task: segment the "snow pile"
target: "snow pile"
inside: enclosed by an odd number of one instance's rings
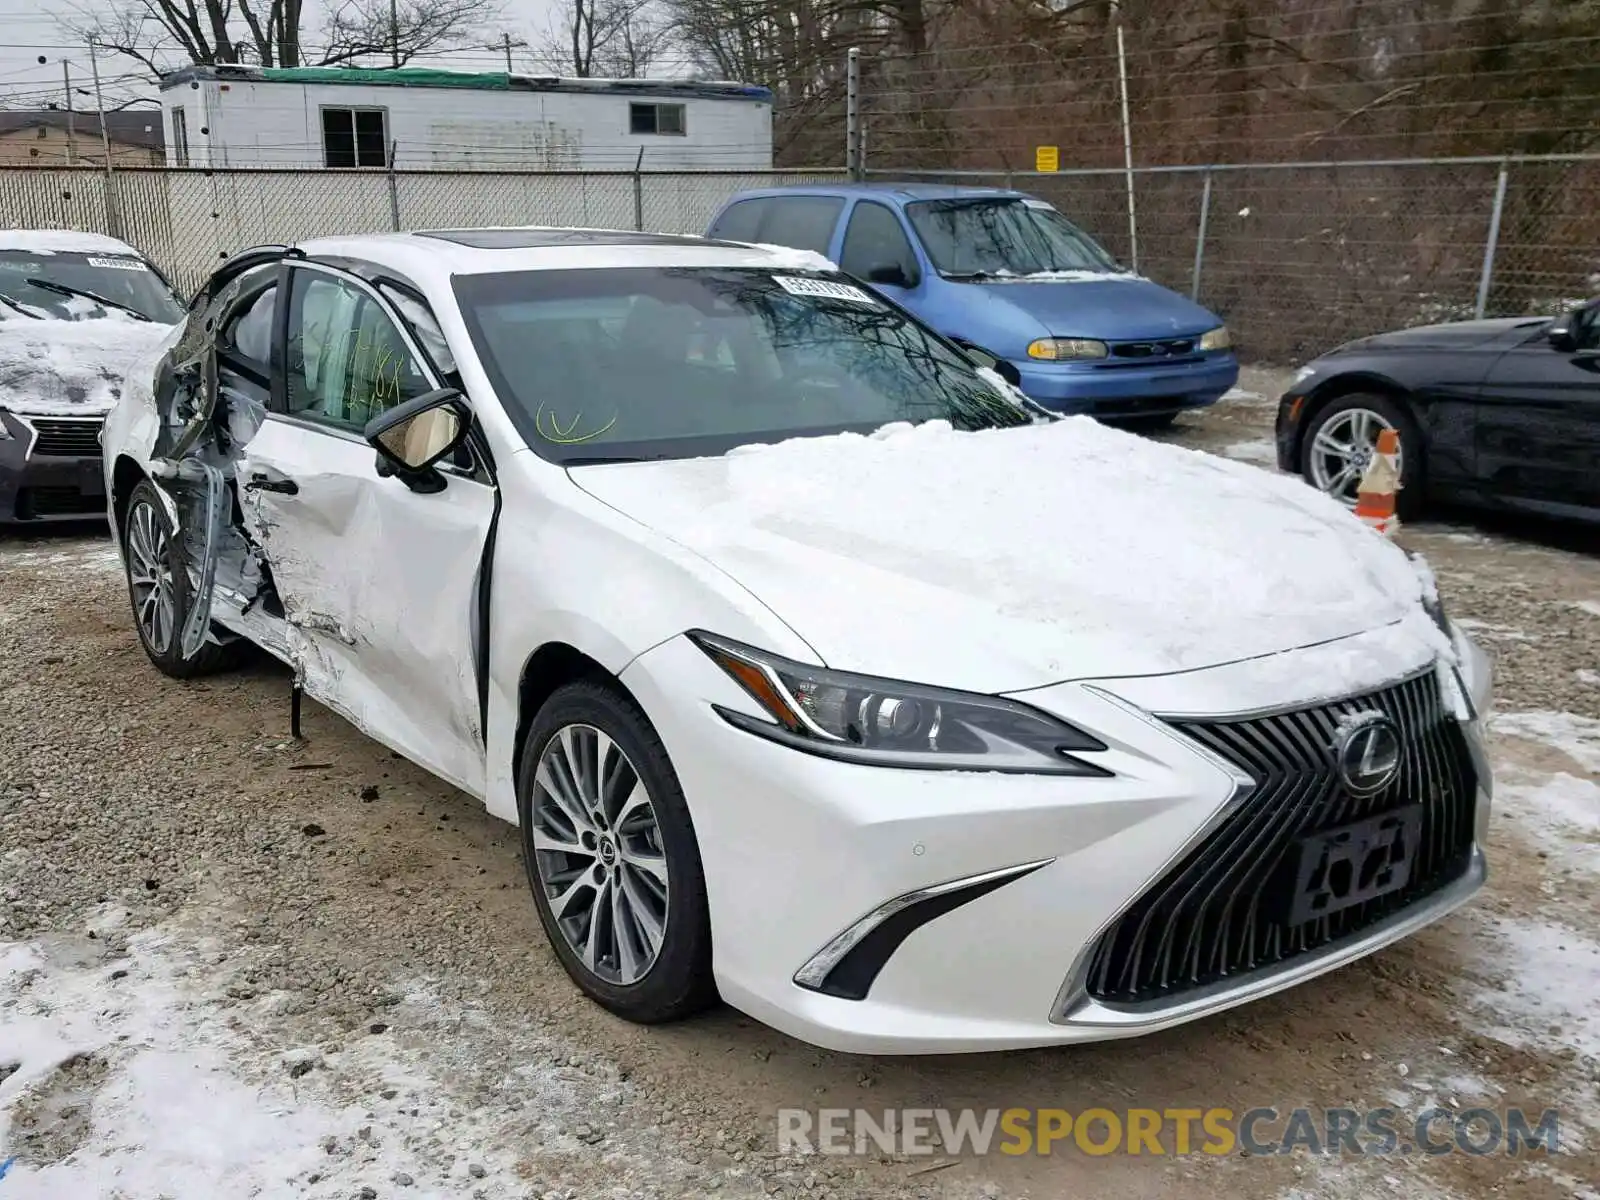
[[[405,1194],[419,1200],[521,1194],[509,1180],[516,1162],[502,1130],[487,1127],[474,1112],[447,1117],[451,1097],[390,1031],[346,1041],[344,1069],[335,1077],[315,1047],[276,1051],[255,1047],[233,1029],[255,1029],[262,1018],[222,1007],[213,964],[227,957],[212,938],[187,946],[156,930],[134,935],[125,958],[103,959],[104,927],[117,925],[114,914],[100,923],[102,941],[62,936],[0,946],[0,1161],[16,1156],[3,1183],[6,1200],[73,1200],[101,1196],[201,1198],[254,1196],[261,1200],[344,1199],[368,1187],[389,1196],[406,1176]],[[379,1078],[392,1102],[370,1094],[341,1099],[337,1085],[354,1074]]]
[[[69,253],[88,254],[137,255],[137,251],[125,242],[100,234],[63,230],[0,229],[0,251],[17,251],[39,254]]]
[[[35,320],[19,317],[0,321],[0,407],[28,415],[96,415],[108,412],[121,395],[125,380],[133,371],[151,372],[168,336],[175,337],[179,327],[113,314],[95,320]]]
[[[1085,269],[1065,270],[1047,270],[1025,273],[1012,272],[1007,268],[985,275],[984,282],[1013,283],[1133,282],[1144,283],[1151,282],[1148,278],[1132,272],[1089,270]]]
[[[1545,743],[1572,758],[1585,771],[1600,774],[1600,721],[1567,712],[1544,711],[1505,712],[1494,716],[1491,727],[1494,733],[1524,738]]]
[[[836,265],[822,254],[812,251],[762,243],[747,243],[755,248],[767,252],[772,256],[771,267],[777,270],[807,270],[823,272],[833,272],[838,270]]]
[[[1494,960],[1483,965],[1504,980],[1500,987],[1481,990],[1476,998],[1479,1007],[1494,1016],[1482,1030],[1513,1046],[1567,1045],[1600,1065],[1600,1012],[1592,1002],[1600,993],[1600,943],[1556,923],[1485,915],[1481,918],[1489,925]]]
[[[1137,642],[1147,652],[1126,657],[1127,667],[1180,670],[1321,642],[1405,621],[1407,635],[1448,656],[1449,641],[1420,610],[1421,581],[1401,549],[1364,527],[1336,502],[1292,479],[1174,445],[1150,441],[1077,417],[1021,428],[964,433],[941,421],[740,448],[719,458],[576,469],[572,477],[595,495],[707,556],[752,590],[825,655],[810,630],[826,627],[869,655],[874,640],[994,637],[1003,624],[1042,661],[1060,639]]]

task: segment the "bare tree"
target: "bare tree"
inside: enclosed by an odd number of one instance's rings
[[[365,57],[382,56],[391,66],[400,66],[423,54],[463,45],[476,38],[479,28],[498,14],[501,0],[397,0],[392,9],[389,0],[338,0],[321,14],[326,43],[320,51],[307,53],[302,40],[306,16],[303,0],[114,0],[109,8],[81,7],[61,23],[64,30],[79,38],[94,37],[100,45],[140,62],[155,75],[176,55],[198,65],[245,63],[267,67],[348,64]]]
[[[639,77],[645,75],[654,61],[658,59],[670,40],[669,29],[656,7],[655,0],[563,0],[549,31],[534,50],[537,58],[550,69],[581,78],[597,77]]]

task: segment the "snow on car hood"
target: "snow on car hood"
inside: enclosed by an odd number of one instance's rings
[[[832,667],[988,692],[1014,691],[1072,679],[1171,673],[1254,658],[1392,625],[1426,641],[1438,630],[1420,614],[1421,583],[1405,553],[1297,479],[1120,432],[1080,417],[1019,429],[961,433],[942,422],[742,448],[719,458],[576,467],[570,476],[590,494],[709,559],[771,608]]]
[[[117,314],[86,320],[32,319],[9,313],[0,320],[0,408],[24,415],[100,415],[110,410],[121,394],[124,382],[131,371],[150,369],[163,343],[176,327],[154,322],[143,322]]]

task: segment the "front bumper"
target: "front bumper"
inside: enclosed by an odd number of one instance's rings
[[[97,439],[102,422],[97,418],[33,418],[0,411],[9,437],[0,438],[0,525],[22,524],[29,525],[104,518],[106,509],[103,470]],[[52,436],[66,429],[67,437]],[[41,434],[40,424],[46,425],[47,433]]]
[[[850,765],[799,753],[734,729],[712,711],[712,703],[758,715],[742,692],[685,639],[675,639],[641,656],[622,675],[658,728],[689,801],[706,875],[718,985],[726,1001],[786,1033],[829,1049],[869,1053],[933,1053],[996,1050],[1132,1036],[1188,1021],[1301,982],[1399,939],[1450,911],[1480,887],[1486,872],[1479,847],[1490,798],[1486,768],[1471,799],[1471,857],[1446,884],[1353,936],[1282,964],[1142,1004],[1091,996],[1090,965],[1103,934],[1231,812],[1249,781],[1238,768],[1112,690],[1116,683],[1059,685],[1021,697],[1096,733],[1110,748],[1094,760],[1114,773],[1109,778],[1073,779],[896,770]],[[880,965],[863,999],[825,993],[795,980],[839,935],[891,901],[1000,874],[1005,880],[909,929]]]
[[[1141,365],[1106,361],[1045,363],[1034,360],[1012,360],[1019,373],[1021,390],[1040,405],[1057,412],[1111,418],[1166,414],[1213,404],[1237,384],[1240,368],[1232,352],[1200,356],[1184,362]]]

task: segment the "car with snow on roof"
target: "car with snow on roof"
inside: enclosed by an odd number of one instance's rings
[[[105,511],[99,438],[104,417],[119,396],[127,373],[150,357],[184,312],[180,301],[161,273],[131,245],[103,235],[55,230],[0,230],[0,526],[102,517]]]
[[[137,633],[156,668],[181,679],[221,668],[242,640],[289,664],[296,688],[518,826],[534,902],[553,952],[579,988],[615,1014],[647,1024],[688,1016],[720,998],[791,1035],[837,1050],[890,1053],[973,1051],[1131,1036],[1212,1013],[1308,979],[1401,938],[1462,904],[1482,885],[1490,782],[1481,724],[1490,686],[1484,657],[1444,612],[1425,566],[1299,481],[1038,408],[981,361],[811,254],[632,232],[450,228],[260,247],[223,264],[151,376],[126,392],[107,424],[105,470]]]

